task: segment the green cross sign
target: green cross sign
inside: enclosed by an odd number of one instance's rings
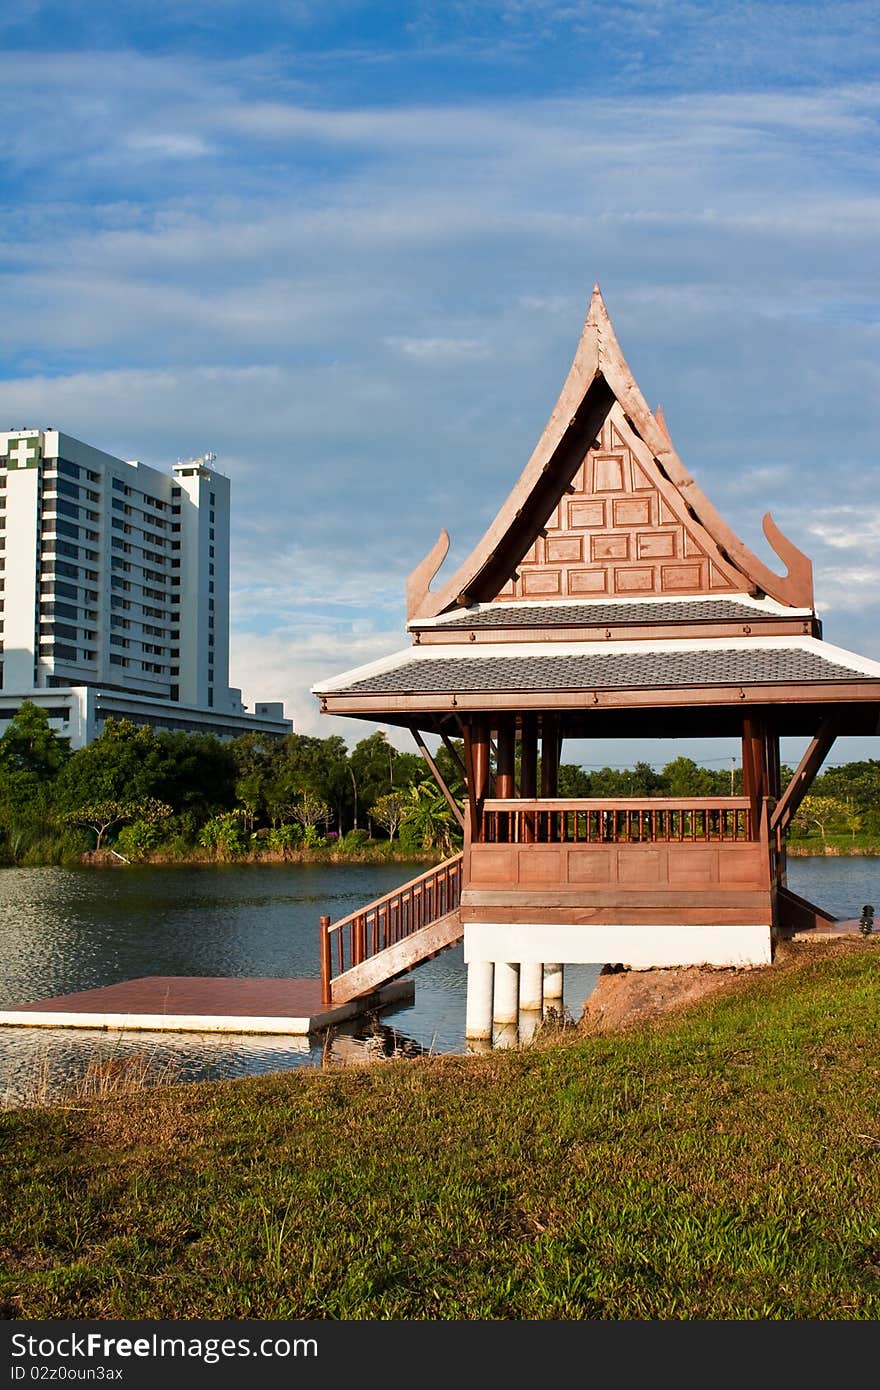
[[[40,460],[41,452],[39,435],[10,438],[8,442],[8,464],[10,468],[37,468]]]

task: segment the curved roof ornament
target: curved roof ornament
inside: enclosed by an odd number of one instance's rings
[[[408,620],[425,619],[456,607],[494,599],[515,570],[565,492],[617,401],[628,428],[644,446],[645,459],[678,496],[683,509],[699,529],[729,587],[762,592],[784,604],[813,610],[812,562],[779,529],[768,513],[763,520],[764,535],[787,569],[783,576],[774,572],[749,550],[722,518],[686,470],[674,448],[661,409],[652,414],[622,354],[597,283],[572,365],[550,418],[522,474],[488,530],[448,582],[435,593],[429,587],[448,550],[449,538],[445,531],[410,577],[407,587]]]

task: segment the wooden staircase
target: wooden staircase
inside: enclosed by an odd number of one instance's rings
[[[785,936],[796,932],[834,926],[839,920],[828,912],[785,886],[779,885],[777,889],[777,925],[779,934]]]
[[[464,934],[459,914],[463,853],[458,853],[425,873],[335,923],[322,916],[320,932],[322,992],[325,1004],[342,1004],[368,994],[455,943]]]

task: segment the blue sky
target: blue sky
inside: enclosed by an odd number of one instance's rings
[[[47,3],[12,0],[0,16],[3,333],[0,343],[0,421],[57,427],[111,452],[160,466],[211,450],[234,487],[232,677],[247,699],[284,698],[301,731],[361,738],[367,727],[319,718],[308,688],[317,680],[403,645],[405,578],[445,524],[452,534],[451,566],[479,539],[531,452],[566,375],[594,282],[599,281],[625,354],[650,404],[661,402],[680,455],[709,497],[757,553],[769,558],[759,526],[765,509],[813,560],[826,638],[880,659],[880,497],[876,416],[880,385],[878,211],[880,25],[876,4],[619,0],[615,3],[312,3],[308,0]],[[731,750],[697,744],[600,750],[623,764],[642,751],[658,762],[680,752],[721,761]],[[834,758],[879,755],[877,740],[841,743]]]

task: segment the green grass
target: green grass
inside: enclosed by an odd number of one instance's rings
[[[772,968],[736,976],[732,991],[658,1024],[604,1037],[569,1033],[531,1047],[484,1056],[391,1060],[363,1067],[307,1071],[207,1085],[170,1086],[68,1108],[22,1110],[0,1116],[0,1311],[6,1318],[531,1319],[876,1319],[880,1313],[880,1069],[877,1022],[880,999],[880,941],[872,937],[832,946],[790,946]]]

